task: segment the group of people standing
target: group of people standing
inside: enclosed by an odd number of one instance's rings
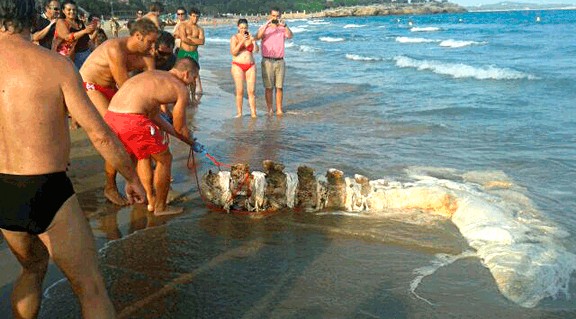
[[[230,52],[232,56],[232,63],[231,72],[235,85],[235,99],[237,111],[237,117],[241,117],[242,113],[245,81],[247,90],[251,116],[256,118],[256,99],[255,95],[256,75],[256,68],[254,54],[260,50],[257,41],[261,40],[262,59],[261,63],[263,84],[265,89],[265,97],[268,115],[273,114],[273,102],[275,101],[277,115],[283,115],[283,86],[286,68],[284,59],[285,49],[285,40],[294,37],[292,32],[285,21],[281,19],[281,11],[277,8],[272,8],[268,19],[258,30],[256,35],[250,34],[247,19],[239,19],[237,23],[237,33],[230,38]]]
[[[57,52],[62,55],[67,57],[72,60],[77,68],[79,69],[95,47],[107,39],[106,33],[102,30],[100,19],[93,16],[86,18],[84,14],[79,14],[77,4],[71,0],[65,0],[61,2],[54,0],[49,0],[44,3],[44,12],[38,16],[35,27],[32,31],[32,40],[42,46]]]

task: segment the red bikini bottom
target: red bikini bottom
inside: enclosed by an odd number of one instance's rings
[[[244,72],[248,71],[251,68],[256,64],[254,62],[248,63],[250,64],[245,64],[236,62],[232,62],[232,64],[237,66],[241,68],[243,71]]]

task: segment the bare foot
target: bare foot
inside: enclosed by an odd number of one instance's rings
[[[154,206],[150,204],[147,205],[147,210],[150,212],[154,212]]]
[[[277,111],[276,114],[278,116],[282,116],[284,113],[281,111]]]
[[[251,116],[253,118],[257,118],[257,117],[256,113],[252,113]]]
[[[154,215],[157,216],[161,216],[170,215],[179,214],[183,212],[183,208],[181,207],[177,207],[167,206],[164,208],[165,209],[160,211],[158,210],[154,211]]]
[[[267,113],[268,116],[272,116],[273,115],[273,111],[272,110],[268,110]]]
[[[104,193],[105,197],[111,202],[116,205],[123,206],[125,206],[129,204],[128,200],[119,193],[116,189],[110,188],[105,188]]]
[[[243,117],[242,116],[242,114],[238,114],[234,117],[237,118]]]

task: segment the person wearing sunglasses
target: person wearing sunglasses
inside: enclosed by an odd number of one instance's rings
[[[174,27],[172,34],[176,34],[177,33],[179,28],[182,24],[186,22],[187,16],[187,10],[182,7],[178,7],[176,11],[176,24]],[[178,48],[179,48],[181,44],[180,39],[175,39],[175,45],[176,49],[175,53],[177,54]]]
[[[55,24],[59,15],[60,11],[60,2],[53,0],[48,0],[44,2],[44,12],[38,18],[36,23],[36,27],[32,31],[32,40],[36,43],[48,49],[51,49],[56,25]]]

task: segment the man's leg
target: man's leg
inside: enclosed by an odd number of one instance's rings
[[[47,248],[53,260],[66,276],[79,300],[82,310],[82,314],[84,319],[97,318],[115,318],[115,312],[113,304],[108,296],[102,275],[99,269],[95,243],[90,227],[80,207],[77,197],[73,194],[62,206],[54,218],[47,231],[38,236]]]
[[[276,115],[283,115],[283,88],[285,73],[285,60],[280,60],[275,62],[274,67],[274,85],[276,89]]]
[[[261,65],[262,73],[262,78],[265,90],[265,97],[267,109],[267,114],[270,115],[272,114],[272,110],[273,88],[273,66],[271,62],[267,59],[262,59]]]
[[[128,200],[119,193],[118,188],[116,181],[117,172],[115,168],[109,163],[105,162],[105,173],[106,179],[104,189],[104,194],[107,199],[113,203],[117,205],[124,206],[129,204]],[[88,90],[87,94],[103,118],[107,110],[110,102],[101,92],[94,90]]]
[[[148,211],[154,212],[155,203],[155,199],[153,185],[153,172],[151,158],[143,159],[137,161],[136,168],[138,176],[146,192],[148,204]]]
[[[152,157],[156,162],[156,167],[154,173],[154,185],[156,197],[155,199],[154,214],[159,215],[177,214],[183,212],[183,208],[175,207],[171,207],[166,204],[170,185],[172,156],[168,148],[166,151],[157,154],[153,154]]]
[[[283,101],[283,89],[281,88],[276,88],[276,111],[277,115],[282,115],[283,113],[282,105]]]
[[[36,318],[39,312],[42,295],[42,283],[44,279],[48,265],[49,257],[48,251],[44,245],[37,236],[22,232],[16,232],[1,230],[8,245],[22,266],[22,272],[15,282],[11,298],[13,314],[15,318]]]

